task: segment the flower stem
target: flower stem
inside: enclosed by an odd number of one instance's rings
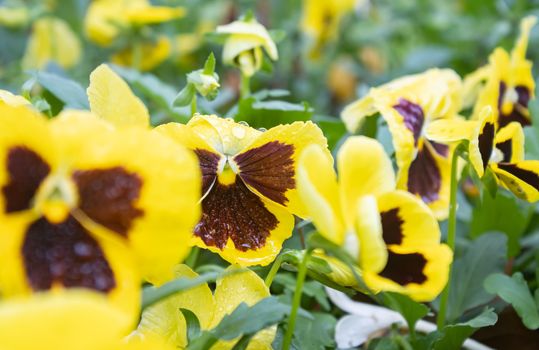
[[[274,261],[271,268],[266,276],[265,281],[266,287],[270,288],[274,278],[280,268],[282,260],[282,255],[279,255]]]
[[[191,101],[191,116],[194,116],[196,114],[197,110],[197,97],[196,93],[195,93]]]
[[[456,215],[457,203],[456,199],[457,195],[458,181],[457,176],[458,160],[460,153],[460,147],[457,147],[453,153],[452,157],[451,168],[449,215],[448,222],[448,229],[447,244],[454,253],[455,249],[456,225]],[[452,262],[449,267],[449,280],[442,293],[440,301],[440,308],[437,317],[437,323],[438,331],[442,329],[445,323],[450,286],[451,282]]]
[[[240,99],[243,99],[247,98],[250,94],[250,77],[242,73],[241,76],[240,96]]]
[[[311,254],[311,250],[306,250],[301,263],[299,267],[294,295],[291,312],[288,321],[288,325],[285,336],[283,341],[282,350],[289,350],[291,345],[293,335],[298,312],[301,303],[302,291],[307,270],[307,264]]]

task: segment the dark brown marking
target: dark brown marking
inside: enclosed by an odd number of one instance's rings
[[[447,157],[449,154],[449,146],[436,142],[429,140],[430,143],[434,149],[439,155],[443,157]]]
[[[498,107],[499,115],[498,122],[500,128],[505,126],[514,121],[519,122],[522,126],[526,126],[531,125],[531,121],[527,114],[523,111],[528,111],[528,106],[530,98],[530,90],[526,86],[520,85],[515,87],[515,90],[518,96],[517,102],[513,106],[512,111],[508,114],[503,114],[502,107],[503,101],[507,88],[506,84],[502,81],[499,86]]]
[[[194,151],[197,156],[199,161],[199,165],[202,173],[202,197],[208,192],[212,185],[215,181],[217,174],[218,164],[220,159],[220,155],[213,153],[213,152],[201,149],[195,149]]]
[[[50,172],[50,167],[38,154],[24,146],[17,146],[10,149],[7,154],[6,166],[9,179],[7,184],[3,186],[2,190],[5,200],[5,205],[4,212],[9,213],[25,210],[30,208],[34,197],[40,185]]]
[[[409,169],[407,187],[408,185],[408,191],[421,197],[424,202],[428,203],[436,201],[439,197],[439,193],[441,186],[441,173],[435,160],[434,156],[426,145],[425,145],[419,149],[416,157],[411,164]]]
[[[247,188],[245,184],[237,176],[235,183],[230,185],[223,185],[216,182],[202,202],[202,218],[195,228],[194,234],[200,237],[207,246],[214,246],[223,249],[230,237],[236,248],[241,251],[254,250],[264,246],[271,231],[277,227],[278,223],[276,218],[264,205],[261,199]]]
[[[423,109],[419,105],[412,102],[406,99],[400,98],[398,104],[392,107],[400,113],[403,117],[404,123],[407,128],[413,133],[415,145],[417,146],[419,137],[420,137],[424,122],[424,114]]]
[[[404,254],[395,253],[388,249],[388,260],[384,270],[380,272],[380,276],[391,280],[403,286],[413,283],[421,284],[425,282],[427,279],[423,272],[426,265],[427,261],[423,255],[418,253]]]
[[[294,146],[276,141],[272,141],[259,147],[251,149],[234,157],[234,160],[239,167],[239,175],[244,182],[254,188],[266,197],[280,204],[285,205],[288,201],[285,195],[287,190],[295,188],[294,171],[294,163],[292,158],[294,153]]]
[[[109,293],[116,285],[114,275],[98,243],[81,224],[70,215],[64,222],[57,224],[50,223],[45,218],[41,218],[31,224],[28,229],[23,242],[22,253],[26,275],[32,289],[38,291],[50,289],[55,282],[67,287],[81,287]]]
[[[498,168],[507,172],[527,183],[532,186],[539,191],[539,174],[532,171],[520,168],[516,164],[504,163],[499,163]]]
[[[123,167],[112,167],[114,168],[77,171],[72,175],[79,191],[80,203],[79,208],[89,217],[96,222],[124,236],[126,236],[134,220],[143,215],[143,211],[135,207],[135,202],[139,197],[142,185],[142,181],[137,174],[127,172]]]
[[[502,162],[506,162],[506,163],[511,161],[512,153],[512,140],[510,139],[496,144],[495,147],[501,151],[503,155],[503,159]]]
[[[494,146],[495,128],[494,124],[487,122],[483,127],[478,137],[478,145],[483,165],[484,170],[487,168]]]
[[[384,242],[388,245],[396,244],[397,245],[402,243],[403,239],[403,230],[402,226],[404,222],[399,215],[399,208],[394,208],[384,212],[381,212],[382,231]]]

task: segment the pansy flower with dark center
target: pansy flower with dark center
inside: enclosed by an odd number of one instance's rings
[[[530,125],[531,121],[528,106],[530,100],[534,97],[535,83],[532,73],[532,62],[526,59],[526,54],[530,32],[537,20],[533,15],[522,19],[520,26],[520,35],[511,53],[501,48],[496,48],[489,58],[489,63],[466,77],[464,81],[464,94],[468,96],[468,104],[473,104],[476,95],[477,99],[474,109],[474,118],[478,118],[484,106],[493,106],[496,124],[500,128],[506,126],[512,122],[517,122],[524,126]]]
[[[395,189],[395,177],[391,161],[380,144],[375,140],[360,136],[356,136],[348,139],[340,149],[337,158],[338,179],[333,167],[333,159],[317,146],[310,146],[301,153],[298,168],[298,191],[309,212],[309,216],[320,233],[336,244],[343,246],[357,259],[364,281],[372,291],[392,291],[406,294],[418,301],[426,301],[434,299],[442,290],[447,282],[452,253],[448,246],[440,243],[440,230],[437,222],[431,211],[421,200],[407,192]]]
[[[280,251],[283,241],[291,235],[294,224],[293,214],[304,217],[305,211],[298,197],[296,187],[296,168],[297,156],[305,146],[315,143],[327,150],[326,141],[320,129],[311,122],[298,122],[288,125],[281,125],[263,132],[226,118],[196,115],[185,125],[172,123],[161,126],[155,129],[166,134],[191,149],[197,154],[202,172],[202,218],[195,228],[193,238],[194,244],[218,253],[229,262],[242,265],[265,265],[270,263]]]
[[[404,77],[370,90],[366,96],[346,107],[341,116],[350,132],[356,132],[366,117],[380,113],[387,123],[391,133],[398,168],[397,183],[398,188],[406,190],[422,199],[433,211],[439,220],[448,216],[450,160],[452,149],[446,145],[426,136],[424,131],[433,120],[455,118],[461,106],[461,81],[457,74],[451,70],[432,69],[424,73]]]
[[[48,121],[28,108],[0,105],[0,250],[0,290],[6,295],[37,292],[66,288],[84,288],[104,294],[121,307],[128,310],[137,307],[141,277],[148,279],[160,274],[172,274],[172,267],[187,254],[190,232],[199,217],[200,210],[197,204],[200,188],[200,172],[194,155],[161,135],[141,128],[115,129],[107,123],[87,114],[72,112]]]
[[[524,134],[521,123],[511,122],[507,126],[497,129],[496,124],[496,114],[494,108],[488,107],[483,108],[478,120],[472,120],[438,121],[432,124],[426,132],[430,135],[440,138],[444,138],[446,142],[453,142],[463,140],[469,140],[469,148],[468,153],[470,162],[477,173],[481,178],[489,168],[494,174],[499,184],[511,191],[519,198],[532,202],[539,200],[539,160],[524,160]]]

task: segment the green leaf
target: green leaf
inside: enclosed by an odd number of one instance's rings
[[[269,30],[269,33],[272,40],[277,44],[279,43],[286,38],[287,34],[288,33],[284,30],[276,29],[278,30],[273,29],[275,30]]]
[[[189,343],[200,335],[201,331],[200,323],[196,315],[190,310],[184,308],[180,308],[180,311],[184,317],[186,322],[187,330],[187,335],[188,343]]]
[[[70,108],[88,110],[89,108],[89,104],[86,92],[82,86],[76,82],[72,80],[64,78],[55,74],[44,72],[37,72],[36,75],[35,80],[52,94],[65,104],[65,106]]]
[[[258,128],[270,128],[277,125],[291,123],[295,121],[303,121],[310,120],[313,114],[313,110],[308,103],[297,104],[279,100],[263,101],[258,100],[253,96],[242,100],[239,104],[235,120],[244,121],[253,127]]]
[[[256,92],[251,95],[253,97],[257,100],[261,101],[267,99],[268,97],[275,98],[290,96],[290,91],[283,89],[264,89]]]
[[[482,283],[490,274],[503,271],[506,258],[506,249],[507,239],[502,233],[488,233],[481,236],[471,243],[461,257],[455,259],[452,270],[451,281],[449,292],[447,320],[451,321],[457,319],[466,311],[484,304],[491,300],[492,296],[484,289]]]
[[[426,316],[429,312],[429,308],[425,305],[417,302],[405,295],[396,293],[387,292],[383,294],[383,300],[385,305],[390,308],[398,312],[403,316],[407,323],[409,329],[412,334],[415,334],[415,325],[418,320]]]
[[[327,295],[323,286],[319,283],[315,281],[308,281],[304,283],[302,294],[303,293],[305,295],[315,299],[320,306],[325,310],[329,311],[331,307],[330,306]],[[286,273],[280,273],[275,276],[274,283],[278,283],[291,291],[295,291],[296,277]]]
[[[302,349],[323,350],[327,348],[335,348],[334,335],[334,331],[337,321],[333,315],[325,313],[312,312],[313,319],[310,319],[302,316],[298,317],[298,321],[294,332],[293,345],[296,349]]]
[[[218,339],[227,340],[229,341],[245,335],[253,334],[259,331],[282,321],[290,313],[290,306],[282,303],[275,297],[269,297],[260,301],[256,304],[250,307],[242,303],[230,314],[225,316],[217,326],[211,330],[202,332],[202,335],[189,344],[188,350],[201,350],[210,348]]]
[[[213,75],[215,68],[216,61],[213,52],[211,52],[206,61],[204,65],[203,72],[203,74],[209,75]]]
[[[477,329],[493,325],[496,323],[498,318],[492,309],[486,309],[485,311],[476,317],[466,322],[445,326],[441,332],[439,332],[439,337],[433,342],[433,350],[451,350],[460,349],[465,340],[473,334]]]
[[[312,119],[320,128],[323,132],[328,141],[328,145],[331,150],[333,150],[340,140],[345,136],[347,132],[346,128],[344,124],[340,119],[326,116],[315,115]]]
[[[483,176],[481,179],[481,181],[484,187],[487,191],[491,198],[496,198],[497,193],[498,189],[498,182],[495,174],[494,173],[491,169],[487,167]]]
[[[484,285],[487,291],[498,296],[505,301],[511,304],[517,313],[521,318],[525,326],[530,329],[534,330],[539,328],[539,316],[538,307],[533,297],[523,276],[520,272],[516,272],[512,277],[499,273],[491,275],[485,280]]]
[[[470,236],[473,238],[477,237],[486,232],[491,231],[499,231],[505,233],[508,239],[508,256],[514,256],[519,252],[520,248],[519,240],[524,232],[531,217],[530,205],[520,202],[510,193],[503,191],[499,191],[495,198],[485,193],[482,202],[473,209],[472,218],[470,225]]]
[[[246,334],[241,337],[239,341],[235,344],[231,350],[243,350],[247,349],[248,345],[252,338],[253,338],[254,334]]]
[[[174,100],[173,105],[173,106],[180,107],[186,106],[190,104],[196,93],[196,89],[194,85],[192,83],[188,83],[178,94]]]

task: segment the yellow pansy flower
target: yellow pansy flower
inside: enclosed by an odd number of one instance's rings
[[[86,34],[91,41],[103,46],[110,46],[118,36],[122,30],[126,30],[133,26],[137,26],[153,24],[165,22],[181,17],[185,15],[185,10],[180,7],[170,7],[152,6],[148,0],[93,0],[88,9],[85,20],[85,28]]]
[[[463,140],[469,140],[468,156],[471,164],[481,178],[489,168],[493,171],[498,183],[512,192],[519,198],[532,202],[539,200],[539,160],[524,160],[524,134],[522,126],[519,122],[514,121],[497,130],[497,114],[494,108],[487,106],[484,107],[478,120],[439,121],[432,123],[427,131],[428,135],[433,135],[438,138],[445,138],[446,143]]]
[[[186,125],[171,123],[157,127],[156,130],[171,137],[178,142],[193,150],[198,156],[202,173],[203,184],[202,207],[202,218],[195,228],[192,243],[217,253],[229,262],[243,266],[256,265],[266,265],[272,262],[281,249],[282,242],[291,235],[294,224],[293,213],[302,217],[306,214],[303,205],[298,197],[295,183],[297,156],[307,145],[315,143],[327,150],[327,142],[319,128],[311,122],[297,122],[287,125],[280,125],[263,132],[232,120],[212,116],[195,115]]]
[[[0,248],[0,288],[5,295],[22,294],[61,288],[86,288],[106,294],[112,303],[133,315],[132,307],[138,307],[140,279],[171,275],[170,269],[189,252],[188,241],[193,227],[199,217],[200,175],[196,158],[190,152],[158,134],[141,128],[114,129],[110,124],[84,113],[69,113],[49,121],[27,108],[0,105],[0,122],[2,126],[0,134]]]
[[[352,11],[356,5],[357,0],[303,0],[301,27],[302,31],[312,40],[311,49],[311,54],[315,57],[319,55],[321,51],[328,41],[334,40],[336,38],[342,18],[348,13]]]
[[[235,21],[226,25],[218,26],[216,32],[221,34],[225,34],[228,36],[224,44],[223,55],[223,62],[226,64],[237,66],[245,76],[250,77],[261,68],[263,59],[263,53],[262,49],[264,49],[270,58],[274,61],[278,59],[278,53],[276,45],[265,27],[261,24],[254,17],[248,19]]]
[[[217,281],[215,290],[213,294],[208,285],[204,284],[186,291],[178,293],[147,308],[143,313],[135,336],[156,336],[167,339],[169,343],[180,349],[184,349],[188,346],[185,319],[179,311],[180,308],[188,309],[196,315],[200,323],[201,329],[206,330],[216,327],[225,315],[232,313],[242,302],[250,306],[265,298],[270,296],[269,289],[258,275],[250,270],[245,271],[229,274]],[[272,349],[271,344],[276,336],[276,327],[271,327],[257,333],[251,340],[247,349],[252,350]],[[199,276],[186,265],[178,265],[175,269],[176,277],[194,278]],[[238,340],[226,342],[221,341],[210,348],[213,350],[219,350],[231,349]],[[237,267],[230,266],[226,271],[231,271]]]
[[[475,96],[479,94],[474,109],[474,117],[478,118],[485,106],[496,106],[493,112],[497,127],[503,127],[514,121],[526,126],[531,124],[528,103],[535,95],[535,83],[532,73],[532,62],[526,59],[526,53],[530,31],[537,21],[536,16],[529,16],[522,20],[520,26],[520,36],[510,54],[502,48],[496,48],[489,58],[488,65],[479,69],[465,78],[464,90],[466,95]],[[468,99],[468,105],[474,99]]]
[[[0,303],[0,342],[3,350],[28,350],[32,349],[57,350],[132,350],[143,349],[170,350],[175,349],[157,337],[149,337],[142,340],[138,339],[127,341],[125,337],[132,326],[132,319],[111,306],[103,296],[98,293],[82,290],[59,291],[35,294],[30,297],[20,297],[9,299],[3,299]]]
[[[141,44],[139,53],[132,47],[128,47],[114,54],[111,59],[113,63],[123,66],[132,67],[135,63],[137,59],[136,55],[140,55],[140,61],[137,68],[143,71],[147,71],[150,70],[164,62],[171,54],[171,41],[165,36],[160,36],[153,42],[145,42]]]
[[[70,68],[76,65],[79,61],[82,54],[81,44],[79,39],[66,22],[58,18],[50,17],[44,17],[35,21],[32,27],[32,32],[29,38],[23,59],[22,64],[25,69],[42,69],[48,62],[53,61],[65,68]]]
[[[442,290],[447,282],[452,253],[448,246],[440,243],[440,231],[437,221],[427,206],[416,197],[404,191],[395,190],[395,177],[391,162],[382,147],[376,140],[361,136],[355,136],[348,139],[340,149],[337,158],[338,179],[333,167],[333,159],[317,145],[311,145],[302,152],[299,161],[297,184],[299,193],[309,212],[309,216],[320,233],[336,244],[343,245],[358,259],[361,275],[367,286],[375,292],[382,291],[392,291],[406,294],[418,301],[428,301],[434,299]]]
[[[433,211],[439,220],[448,216],[451,148],[425,135],[425,130],[433,120],[456,118],[461,106],[461,79],[454,71],[447,69],[432,69],[423,73],[403,77],[376,88],[372,88],[366,96],[346,107],[341,115],[349,131],[355,133],[366,117],[378,113],[386,120],[393,139],[398,168],[397,187],[409,191],[422,199]]]

